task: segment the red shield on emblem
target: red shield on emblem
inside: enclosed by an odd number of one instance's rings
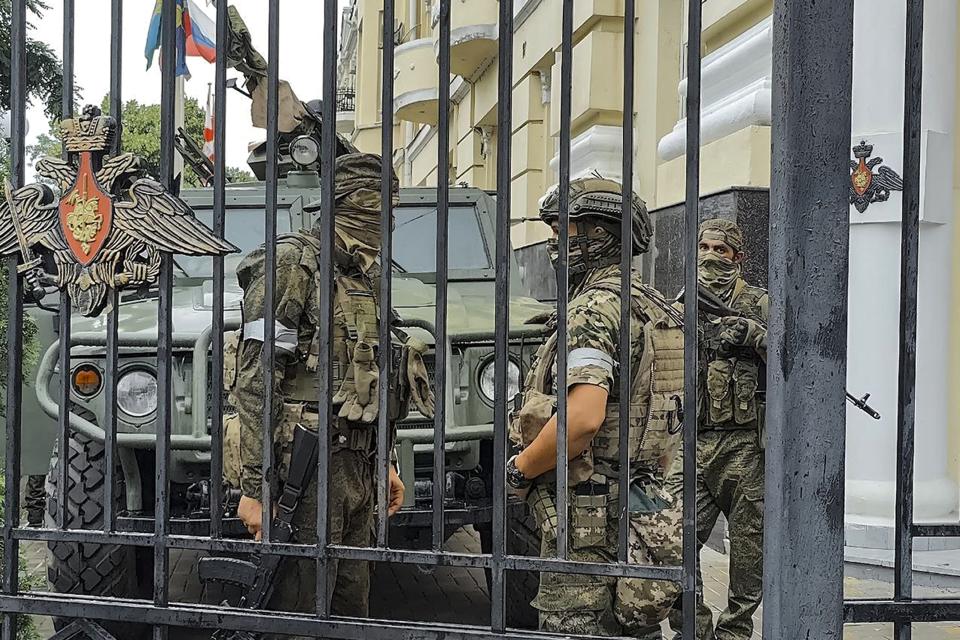
[[[858,195],[863,196],[871,185],[873,178],[872,171],[867,167],[863,158],[860,158],[858,166],[851,175],[851,181],[853,189]]]
[[[109,236],[112,220],[112,199],[99,185],[93,171],[90,152],[82,152],[80,156],[80,164],[75,183],[59,202],[59,217],[62,231],[72,253],[80,264],[86,266],[94,260]]]

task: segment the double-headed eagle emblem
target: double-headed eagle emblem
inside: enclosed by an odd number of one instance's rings
[[[892,191],[903,191],[903,185],[902,178],[890,167],[882,166],[883,159],[879,157],[869,159],[873,152],[873,146],[863,141],[853,148],[853,152],[857,160],[850,160],[851,174],[851,183],[850,204],[854,205],[859,212],[864,213],[871,203],[888,201]]]
[[[116,289],[154,284],[160,271],[161,252],[189,255],[225,255],[238,249],[215,235],[196,219],[190,207],[143,171],[138,157],[129,153],[106,157],[115,135],[116,121],[93,106],[86,106],[80,118],[61,121],[62,142],[69,159],[43,158],[36,165],[37,174],[55,183],[61,190],[59,200],[51,187],[41,183],[30,184],[14,191],[7,187],[5,200],[0,206],[0,255],[19,253],[23,258],[18,270],[25,275],[27,294],[37,301],[44,293],[43,284],[53,284],[60,289],[66,289],[73,303],[84,316],[95,316],[102,312],[114,297],[107,294]],[[53,260],[45,260],[35,252],[36,248],[50,254]],[[45,268],[55,266],[53,274]]]

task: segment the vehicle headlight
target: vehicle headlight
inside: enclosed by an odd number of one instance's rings
[[[156,377],[151,373],[141,369],[136,369],[128,372],[121,376],[117,384],[117,402],[120,409],[125,413],[134,417],[143,417],[152,413],[156,410],[158,402],[158,389]]]
[[[80,396],[85,398],[89,398],[99,393],[102,387],[102,377],[100,371],[94,366],[90,364],[82,364],[74,369],[72,376],[72,387],[75,393]]]
[[[289,148],[289,152],[293,162],[302,167],[311,165],[317,162],[319,155],[319,145],[313,137],[307,135],[303,135],[294,139],[291,143]]]
[[[479,368],[478,384],[481,395],[487,402],[493,403],[495,394],[495,359],[491,357]],[[507,397],[503,401],[508,401],[514,397],[519,391],[520,381],[520,369],[517,363],[510,358],[507,363]]]

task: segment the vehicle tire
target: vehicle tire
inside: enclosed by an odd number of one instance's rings
[[[508,627],[520,629],[538,629],[538,612],[530,604],[535,597],[539,587],[539,573],[534,571],[506,571],[505,575],[506,623]],[[532,515],[525,506],[522,517],[513,516],[508,519],[507,540],[507,554],[512,555],[538,557],[540,553],[540,534]],[[490,524],[476,527],[480,535],[481,549],[484,553],[492,553],[492,528]],[[487,569],[486,574],[488,592],[492,590],[491,574]]]
[[[137,578],[134,548],[117,545],[106,545],[50,541],[48,545],[47,573],[50,586],[54,592],[115,597],[137,597]],[[68,443],[68,483],[64,494],[67,498],[67,529],[102,529],[104,520],[105,465],[103,445],[77,433],[72,433]],[[60,457],[55,446],[46,483],[47,504],[45,521],[48,528],[56,528],[58,505],[61,489],[58,485]],[[145,637],[148,632],[143,625],[117,624],[104,627],[119,639]],[[123,506],[124,487],[123,476],[118,466],[113,475],[116,486],[117,510]],[[60,629],[71,621],[65,618],[54,618],[55,627]]]

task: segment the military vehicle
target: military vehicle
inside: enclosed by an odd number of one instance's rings
[[[445,535],[472,524],[480,534],[483,552],[491,548],[494,362],[494,199],[482,190],[457,187],[450,190],[448,343],[445,510]],[[70,360],[70,426],[68,486],[58,487],[60,457],[55,450],[60,391],[55,309],[31,309],[43,340],[34,396],[43,414],[26,406],[24,424],[31,429],[24,450],[24,473],[35,473],[49,462],[47,526],[55,526],[58,499],[67,496],[67,529],[102,529],[105,473],[104,429],[106,414],[104,391],[106,314],[93,319],[73,315]],[[171,532],[207,536],[210,505],[205,502],[210,474],[211,420],[212,362],[213,259],[176,256],[173,304],[173,361],[171,487]],[[118,462],[115,472],[119,530],[153,532],[157,391],[156,365],[157,303],[155,290],[122,295],[119,307],[119,365],[117,381]],[[406,329],[432,346],[426,358],[431,377],[434,359],[436,190],[427,188],[401,188],[393,235],[393,305]],[[103,545],[50,542],[48,578],[55,591],[126,596],[148,593],[153,581],[149,549]],[[432,517],[433,421],[413,412],[398,425],[399,472],[407,488],[405,507],[391,521],[391,546],[415,548],[429,543]],[[319,146],[306,139],[283,147],[276,219],[278,234],[312,226],[304,205],[319,199],[319,178],[309,154]],[[226,238],[245,253],[263,243],[265,188],[263,181],[228,185],[226,192]],[[515,392],[543,335],[542,326],[528,322],[550,309],[523,294],[517,276],[512,283],[510,389]],[[225,329],[239,327],[241,293],[234,273],[243,253],[225,259]],[[520,504],[510,503],[510,514],[519,534],[511,537],[511,553],[534,553],[538,543]],[[526,604],[532,599],[530,580],[519,575],[509,583],[515,591],[511,616],[516,624],[536,623]],[[180,195],[209,227],[213,222],[213,189],[184,189]],[[238,520],[224,520],[225,535],[246,535]],[[262,163],[254,159],[250,167],[262,175]],[[300,163],[289,162],[292,148]]]

